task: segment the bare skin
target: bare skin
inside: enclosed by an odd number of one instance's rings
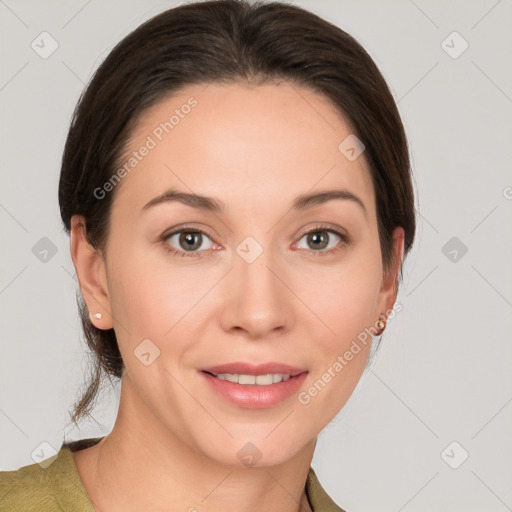
[[[220,510],[302,512],[310,510],[304,489],[319,432],[335,417],[353,392],[367,361],[371,340],[305,405],[294,395],[264,410],[239,407],[217,395],[200,375],[200,368],[238,361],[261,363],[273,361],[308,369],[301,391],[306,391],[327,372],[363,330],[376,325],[380,314],[391,310],[396,298],[396,283],[403,252],[403,228],[395,228],[393,246],[398,264],[383,269],[377,226],[375,194],[364,154],[350,162],[337,147],[353,131],[326,98],[308,89],[285,83],[253,87],[240,84],[190,86],[145,111],[131,140],[130,151],[138,150],[161,122],[193,96],[198,103],[116,186],[105,258],[85,241],[82,218],[72,218],[71,254],[92,321],[100,329],[114,328],[125,364],[118,417],[112,432],[99,445],[73,453],[75,463],[97,512],[172,511],[207,512]],[[146,209],[144,205],[170,188],[216,198],[225,204],[225,212],[213,213],[169,200]],[[298,195],[342,188],[358,197],[365,208],[352,199],[334,199],[299,211],[291,207]],[[250,264],[235,249],[250,235],[264,251]],[[136,355],[138,346],[147,338],[161,353],[147,366]],[[204,232],[195,251],[187,251],[179,235],[166,236],[186,226],[181,232]],[[250,441],[262,455],[252,467],[246,467],[237,454]],[[306,233],[313,230],[329,243],[318,250]],[[345,241],[329,229],[348,236]]]

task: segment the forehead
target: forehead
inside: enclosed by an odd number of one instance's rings
[[[141,206],[153,197],[172,187],[217,197],[234,207],[249,207],[251,199],[283,203],[309,191],[337,186],[346,188],[366,198],[367,208],[373,209],[373,189],[364,154],[354,160],[348,159],[338,146],[354,132],[349,124],[326,97],[304,87],[284,82],[278,85],[213,84],[189,86],[161,100],[142,114],[132,135],[123,159],[135,158],[133,152],[138,153],[136,164],[123,180],[117,192],[120,200]]]

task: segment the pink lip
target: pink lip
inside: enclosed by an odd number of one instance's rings
[[[271,363],[254,366],[246,363],[233,363],[207,368],[199,372],[212,388],[217,393],[236,406],[251,409],[261,409],[275,406],[298,391],[308,375],[308,371],[295,367],[278,363]],[[223,380],[213,376],[221,373],[227,373],[253,375],[262,375],[270,373],[279,373],[292,375],[289,380],[269,385],[244,385]]]
[[[273,362],[256,365],[253,365],[249,363],[239,362],[235,362],[201,369],[205,371],[215,374],[215,375],[225,373],[252,375],[263,375],[271,373],[275,373],[290,374],[291,376],[295,376],[307,371],[307,370],[279,363]]]

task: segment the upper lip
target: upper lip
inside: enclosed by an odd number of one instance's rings
[[[235,362],[231,363],[223,364],[200,369],[201,371],[208,372],[216,375],[226,373],[234,374],[255,375],[276,374],[278,373],[293,376],[295,376],[308,371],[307,370],[281,363],[276,362],[272,362],[255,365],[244,362]]]

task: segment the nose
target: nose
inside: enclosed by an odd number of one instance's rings
[[[264,250],[255,261],[249,262],[238,254],[234,254],[233,268],[226,277],[224,284],[221,315],[220,320],[222,328],[227,332],[244,333],[249,339],[259,339],[280,334],[290,329],[294,320],[293,305],[293,295],[287,287],[285,273],[271,257],[271,251]]]

